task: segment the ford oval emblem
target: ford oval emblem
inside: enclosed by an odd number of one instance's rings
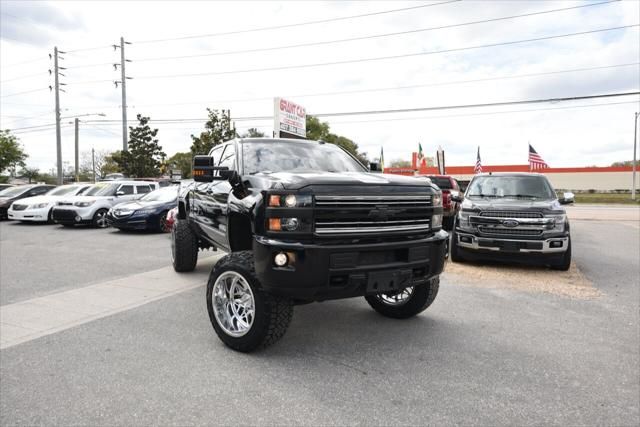
[[[518,226],[519,224],[518,220],[509,219],[502,221],[502,223],[505,227],[513,228]]]

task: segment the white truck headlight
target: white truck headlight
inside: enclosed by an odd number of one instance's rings
[[[472,226],[470,222],[470,213],[465,211],[461,210],[458,215],[458,219],[457,223],[459,228],[465,230],[472,230]]]
[[[565,214],[561,215],[557,215],[548,217],[553,219],[553,225],[552,229],[555,231],[561,231],[561,232],[565,230],[565,226],[566,220],[567,218]]]
[[[442,222],[443,216],[442,214],[432,215],[431,228],[434,229],[441,228],[442,226]]]

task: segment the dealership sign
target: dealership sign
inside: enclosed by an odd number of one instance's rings
[[[306,138],[306,111],[304,107],[287,100],[280,98],[274,98],[274,132],[276,137],[301,138]]]

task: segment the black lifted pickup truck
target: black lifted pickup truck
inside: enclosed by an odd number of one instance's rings
[[[447,233],[441,230],[442,208],[440,191],[428,181],[401,176],[372,173],[350,154],[333,144],[313,141],[285,139],[236,139],[214,147],[207,156],[195,156],[193,162],[194,183],[178,198],[178,218],[172,231],[172,256],[174,269],[180,273],[195,269],[199,249],[216,248],[228,252],[213,268],[208,281],[206,298],[210,319],[217,335],[230,348],[246,352],[272,344],[284,334],[292,318],[293,305],[325,300],[363,296],[373,308],[383,315],[395,318],[408,318],[425,310],[435,299],[444,262]]]
[[[506,174],[477,174],[470,183],[462,200],[460,196],[455,197],[462,205],[456,219],[451,241],[451,260],[455,262],[470,260],[494,260],[547,265],[557,270],[568,270],[571,263],[571,250],[570,227],[566,212],[562,204],[573,202],[573,193],[566,193],[562,199],[558,199],[553,188],[545,176],[532,173],[510,173]]]

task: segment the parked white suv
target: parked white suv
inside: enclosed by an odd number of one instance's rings
[[[52,222],[52,210],[58,201],[71,196],[79,195],[92,185],[90,184],[71,184],[57,187],[43,195],[21,199],[13,203],[8,211],[8,218],[12,220],[17,220],[25,222],[29,221],[34,222]]]
[[[106,215],[109,209],[116,204],[136,199],[147,193],[157,189],[159,185],[155,182],[141,181],[123,181],[101,182],[96,184],[82,195],[68,198],[57,202],[57,205],[53,208],[52,217],[55,222],[67,226],[72,226],[78,224],[91,224],[95,227],[104,228],[108,226]]]

